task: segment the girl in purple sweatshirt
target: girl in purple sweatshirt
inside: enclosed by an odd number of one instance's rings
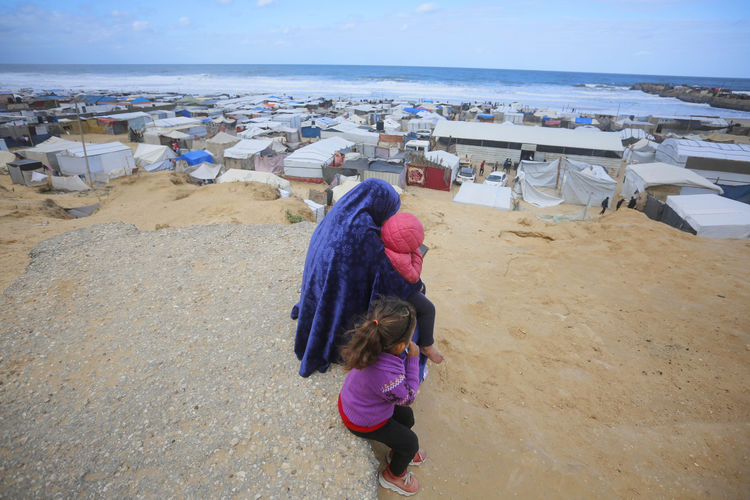
[[[419,483],[407,469],[407,465],[420,465],[426,458],[425,452],[419,448],[418,437],[411,429],[414,424],[414,414],[409,406],[415,399],[419,383],[419,347],[411,340],[416,324],[416,312],[409,303],[396,298],[384,298],[374,301],[366,318],[356,326],[350,341],[342,351],[342,356],[349,371],[339,396],[338,406],[343,423],[355,435],[384,443],[392,449],[389,455],[389,464],[379,475],[379,483],[386,488],[407,496],[415,494],[419,488]],[[406,364],[400,356],[406,351]]]

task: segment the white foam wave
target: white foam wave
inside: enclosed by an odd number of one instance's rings
[[[299,76],[278,77],[266,76],[241,77],[202,73],[175,75],[118,75],[94,73],[53,75],[40,72],[0,72],[0,81],[5,89],[29,88],[36,90],[62,89],[77,92],[99,91],[210,94],[281,93],[299,98],[310,96],[340,97],[362,99],[396,98],[411,99],[434,99],[452,102],[463,102],[476,100],[504,103],[518,102],[534,108],[573,109],[580,112],[601,113],[626,113],[640,115],[667,114],[672,115],[703,114],[730,117],[750,117],[750,113],[713,108],[703,104],[686,103],[672,98],[663,98],[619,86],[591,84],[576,86],[544,84],[514,85],[490,84],[454,84],[436,81],[404,81],[392,79],[368,80],[329,79],[321,77]]]

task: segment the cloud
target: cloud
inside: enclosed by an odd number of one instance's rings
[[[178,22],[180,26],[188,26],[190,23],[190,18],[188,17],[181,17]]]
[[[146,30],[150,28],[150,23],[146,21],[136,21],[131,24],[134,31],[142,31]]]
[[[270,4],[275,0],[258,0],[257,2],[257,6],[260,7],[262,7]]]
[[[416,8],[414,12],[417,13],[426,13],[434,11],[438,9],[439,8],[437,4],[430,2],[426,3],[424,3],[420,5]]]
[[[408,29],[409,25],[407,24],[403,24],[400,29],[400,31],[406,31]]]

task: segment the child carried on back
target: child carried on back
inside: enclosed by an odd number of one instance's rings
[[[386,488],[408,496],[418,492],[419,483],[407,469],[408,465],[420,465],[426,458],[425,452],[419,448],[418,436],[410,429],[414,424],[414,415],[409,405],[416,399],[419,383],[419,350],[416,344],[411,340],[417,321],[414,309],[409,303],[396,298],[385,298],[374,301],[366,318],[355,327],[350,342],[342,349],[342,356],[349,371],[339,396],[338,407],[344,425],[357,436],[382,442],[391,448],[388,465],[379,475],[379,483]],[[400,356],[406,351],[406,364]]]
[[[381,228],[381,239],[384,243],[386,255],[397,272],[410,283],[417,283],[420,279],[423,259],[419,248],[424,240],[424,229],[418,218],[409,212],[400,212],[387,219]],[[421,292],[416,292],[406,299],[416,310],[419,332],[419,345],[423,354],[436,363],[442,362],[445,358],[434,345],[435,308],[433,303],[424,295],[424,284]]]

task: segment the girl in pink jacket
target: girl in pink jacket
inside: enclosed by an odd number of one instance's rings
[[[381,238],[384,244],[386,254],[395,269],[410,283],[419,283],[422,267],[422,255],[419,248],[424,240],[424,229],[418,218],[409,212],[399,212],[386,220],[381,229]],[[434,345],[435,306],[424,294],[424,283],[420,292],[416,292],[406,299],[415,308],[419,330],[419,344],[421,352],[435,363],[441,363],[445,358]]]

